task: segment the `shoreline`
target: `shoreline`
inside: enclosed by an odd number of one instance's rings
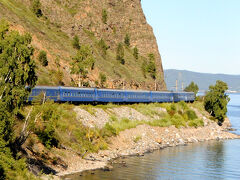
[[[172,126],[168,127],[154,127],[147,125],[140,125],[135,128],[126,130],[120,133],[118,136],[110,138],[110,145],[109,150],[104,150],[97,153],[93,153],[89,154],[83,159],[74,158],[74,161],[69,167],[66,171],[59,170],[55,177],[61,178],[70,175],[87,171],[98,170],[96,169],[110,170],[113,168],[109,163],[119,158],[125,158],[131,156],[142,156],[147,153],[150,153],[154,151],[169,147],[174,147],[182,145],[187,145],[191,143],[203,142],[207,141],[216,140],[240,139],[240,136],[235,134],[227,131],[230,129],[231,125],[228,118],[225,119],[223,126],[219,126],[214,122],[205,117],[201,117],[204,119],[205,126],[197,128],[176,128]],[[141,138],[137,141],[136,140],[141,134]]]

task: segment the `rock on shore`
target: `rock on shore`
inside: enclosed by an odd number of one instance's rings
[[[112,137],[109,140],[109,149],[101,151],[97,153],[88,154],[84,159],[73,153],[69,153],[65,159],[68,165],[68,169],[63,171],[63,170],[55,168],[58,172],[58,176],[89,170],[97,169],[106,167],[110,160],[120,157],[134,155],[142,155],[147,152],[151,152],[154,150],[172,146],[185,145],[189,143],[194,143],[204,141],[230,139],[239,138],[239,136],[226,131],[231,125],[229,120],[227,117],[222,127],[218,126],[216,122],[210,120],[206,114],[200,113],[196,108],[191,108],[196,112],[197,116],[203,119],[204,123],[204,127],[193,128],[176,128],[175,126],[165,127],[155,127],[144,124],[131,129],[120,132],[118,136]],[[86,125],[90,127],[96,126],[103,127],[105,123],[109,121],[109,115],[105,111],[97,109],[94,111],[97,112],[93,115],[82,109],[76,108],[75,110],[77,113],[79,119]],[[114,112],[119,114],[119,116],[128,118],[133,120],[138,119],[151,120],[151,118],[140,113],[132,108],[120,107],[118,108],[108,109],[108,112]],[[159,108],[158,112],[165,112],[165,109]],[[104,116],[101,116],[102,112]]]

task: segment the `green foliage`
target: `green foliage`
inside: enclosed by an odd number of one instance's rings
[[[0,24],[0,92],[0,179],[31,179],[31,175],[27,170],[25,162],[21,159],[15,154],[11,151],[14,143],[14,133],[13,126],[15,123],[16,116],[22,106],[30,91],[35,85],[37,78],[35,72],[35,64],[31,57],[32,57],[33,53],[33,49],[31,45],[31,37],[29,34],[21,35],[15,31],[9,31],[9,26],[7,22],[1,19]],[[28,85],[29,89],[24,88]],[[13,149],[16,151],[18,149]]]
[[[72,43],[73,48],[77,49],[78,51],[80,48],[79,38],[76,34],[73,38]]]
[[[186,114],[189,120],[192,120],[197,119],[197,115],[196,115],[195,111],[189,109],[189,110],[186,111]]]
[[[228,88],[227,84],[225,82],[218,80],[214,87],[213,85],[209,86],[209,89],[205,96],[204,103],[205,110],[209,112],[211,116],[212,116],[218,120],[218,124],[221,126],[224,121],[227,111],[227,105],[230,99],[225,93]]]
[[[0,22],[0,40],[3,40],[4,39],[4,35],[6,35],[6,34],[9,30],[9,25],[7,21],[3,19],[1,19]]]
[[[141,104],[141,103],[139,104],[134,104],[130,106],[132,108],[136,109],[136,110],[144,115],[149,116],[149,117],[154,118],[156,116],[160,117],[164,117],[165,115],[165,113],[163,112],[159,112],[155,109],[159,106],[161,106],[157,103],[145,104]]]
[[[112,135],[117,135],[122,131],[126,130],[127,129],[135,128],[137,126],[146,123],[143,121],[138,121],[130,120],[126,118],[122,118],[122,119],[115,121],[110,122],[112,123],[108,123],[107,128],[110,131],[108,132],[112,132]],[[104,130],[106,128],[105,126]]]
[[[196,120],[192,120],[188,121],[188,126],[198,128],[196,127],[200,127],[204,126],[204,123],[202,119],[194,119]]]
[[[183,90],[186,92],[194,92],[196,98],[196,94],[197,94],[199,89],[197,83],[196,85],[193,81]]]
[[[170,116],[174,116],[177,112],[177,107],[175,103],[172,103],[171,105],[167,107],[167,111]]]
[[[136,138],[135,136],[134,142],[136,143],[142,139],[142,136],[137,136]]]
[[[104,9],[102,11],[102,22],[105,24],[107,24],[108,14],[107,15],[107,11],[108,10]]]
[[[147,66],[147,71],[153,79],[156,79],[156,69],[155,58],[154,53],[153,55],[152,53],[148,55],[149,59],[149,62]]]
[[[100,73],[99,77],[100,81],[100,83],[101,87],[105,87],[105,82],[106,84],[107,79],[106,75],[104,73]]]
[[[6,27],[6,22],[1,21],[0,28],[0,34],[3,36],[0,40],[0,77],[1,75],[0,82],[0,98],[6,108],[7,111],[10,112],[17,110],[23,103],[29,94],[29,90],[35,86],[37,78],[35,71],[35,62],[32,60],[33,50],[32,46],[30,45],[31,41],[31,35],[27,34],[21,36],[18,32],[12,31],[7,33],[8,29]],[[30,89],[28,90],[24,87],[29,86]]]
[[[147,65],[148,67],[147,62],[146,60],[143,60],[143,62],[141,66],[141,68],[144,78],[148,77],[146,76],[147,74]]]
[[[47,53],[44,51],[42,50],[39,52],[38,59],[42,65],[43,66],[47,66],[48,64]]]
[[[63,79],[64,75],[62,71],[61,71],[59,67],[57,70],[50,70],[50,75],[51,79],[54,84],[55,85],[59,85],[63,86],[64,84]]]
[[[99,43],[98,41],[98,46],[99,46],[102,52],[104,58],[106,56],[107,52],[108,48],[109,50],[109,46],[107,46],[107,45],[103,39],[100,39]]]
[[[90,46],[84,45],[82,45],[78,51],[75,57],[72,58],[71,67],[71,73],[79,76],[79,85],[80,87],[82,77],[84,79],[85,79],[88,73],[88,70],[94,68],[95,60],[94,56],[93,55],[92,48],[91,50]]]
[[[50,149],[51,147],[55,146],[57,147],[59,141],[55,131],[56,129],[57,122],[58,122],[60,118],[60,114],[57,107],[59,105],[52,103],[54,102],[47,102],[44,104],[39,106],[35,106],[35,112],[32,113],[36,115],[34,118],[35,119],[37,115],[41,114],[40,119],[39,117],[37,124],[39,125],[35,126],[33,123],[34,128],[34,132],[38,135],[39,138],[46,147]]]
[[[130,46],[130,38],[129,34],[126,34],[124,40],[125,45],[128,47]]]
[[[122,64],[125,64],[124,53],[124,48],[122,44],[123,43],[119,43],[117,47],[116,55],[116,59]]]
[[[133,51],[133,55],[136,60],[139,58],[139,51],[137,47],[134,47]]]
[[[34,14],[38,17],[41,17],[43,14],[42,13],[40,0],[33,0],[32,5],[32,10]]]

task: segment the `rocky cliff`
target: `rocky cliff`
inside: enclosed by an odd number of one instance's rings
[[[51,85],[58,85],[60,84],[71,85],[76,79],[75,75],[70,73],[70,65],[72,57],[76,54],[76,50],[73,48],[71,43],[74,36],[78,36],[81,44],[86,44],[90,46],[96,60],[94,69],[89,72],[86,81],[87,86],[96,87],[100,72],[104,72],[107,77],[106,87],[120,88],[124,86],[128,88],[137,89],[155,89],[155,85],[159,91],[166,88],[164,78],[161,59],[155,37],[151,26],[147,24],[146,19],[142,10],[140,0],[68,0],[40,0],[42,16],[38,17],[33,12],[33,4],[35,0],[16,0],[10,1],[4,0],[0,0],[0,18],[4,18],[11,22],[12,28],[25,32],[30,32],[33,37],[33,44],[36,50],[35,53],[36,58],[40,50],[46,51],[49,63],[48,67],[42,67],[38,61],[38,73],[39,79],[38,84]],[[124,39],[128,34],[130,38],[130,46],[124,46],[124,56],[125,64],[123,65],[116,60],[116,49],[118,44],[124,42]],[[148,63],[149,59],[149,54],[153,54],[155,58],[156,70],[156,81],[148,72],[144,73],[144,64]],[[102,55],[101,50],[98,45],[100,38],[104,40],[109,48],[106,55]],[[139,57],[137,60],[133,55],[133,49],[135,46],[139,51]],[[103,11],[105,14],[105,20],[103,20]]]

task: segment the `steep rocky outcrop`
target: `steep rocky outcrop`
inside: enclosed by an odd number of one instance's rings
[[[81,44],[87,44],[91,45],[96,60],[95,69],[90,72],[88,76],[89,86],[95,86],[96,80],[99,80],[99,73],[104,72],[107,76],[107,80],[108,87],[121,88],[123,85],[128,88],[139,89],[155,89],[155,82],[149,75],[145,76],[142,71],[142,65],[144,61],[148,61],[148,54],[154,53],[157,72],[157,78],[156,82],[158,91],[166,88],[164,78],[161,58],[159,52],[156,40],[150,25],[148,25],[142,9],[140,0],[70,0],[58,0],[54,1],[50,0],[40,0],[43,17],[38,18],[31,12],[33,0],[18,0],[12,1],[0,0],[0,17],[4,17],[12,23],[13,27],[19,26],[33,35],[33,43],[37,50],[36,53],[42,49],[48,52],[49,66],[45,70],[42,66],[38,73],[40,77],[39,84],[58,84],[48,80],[45,77],[51,75],[51,71],[56,69],[55,59],[58,57],[60,60],[60,67],[64,76],[63,81],[65,85],[70,85],[71,79],[74,80],[76,77],[70,74],[70,70],[69,65],[71,58],[76,52],[71,46],[71,39],[78,34]],[[119,43],[124,41],[124,37],[128,34],[130,37],[130,47],[125,47],[125,65],[121,65],[116,59],[116,48]],[[97,43],[102,38],[110,48],[107,52],[107,56],[102,56]],[[139,49],[140,58],[136,60],[133,56],[133,46]],[[102,13],[105,9],[107,16],[105,23],[102,19]]]

